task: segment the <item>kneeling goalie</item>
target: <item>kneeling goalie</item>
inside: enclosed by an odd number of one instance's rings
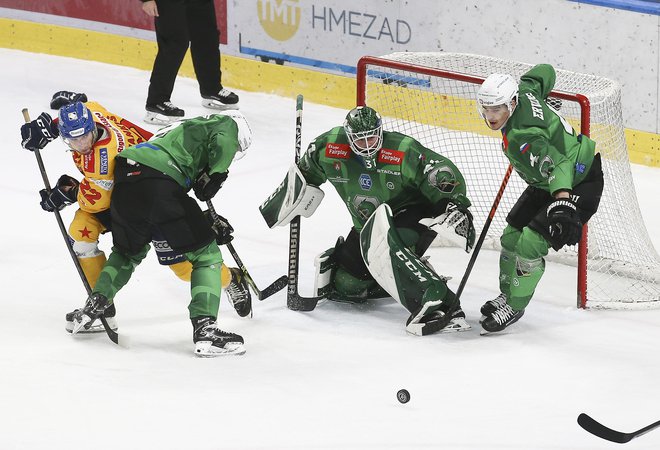
[[[371,107],[361,106],[349,111],[343,126],[336,127],[314,139],[298,163],[291,167],[284,181],[260,208],[269,227],[286,225],[298,215],[309,217],[318,206],[324,195],[319,186],[326,181],[331,182],[346,205],[353,220],[353,226],[345,239],[340,237],[335,246],[316,257],[315,295],[338,301],[358,303],[371,299],[392,296],[411,313],[405,329],[414,335],[426,335],[439,331],[462,331],[470,328],[456,296],[447,286],[444,278],[438,275],[422,256],[438,235],[464,246],[467,252],[472,248],[475,235],[463,176],[450,160],[432,151],[410,137],[399,133],[383,131],[381,116]]]

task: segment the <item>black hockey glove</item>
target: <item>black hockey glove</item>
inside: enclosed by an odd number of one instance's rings
[[[554,250],[559,251],[564,245],[575,245],[580,241],[582,232],[582,224],[579,217],[575,203],[569,198],[557,199],[550,204],[547,209],[547,214],[549,225],[549,233],[551,237],[551,244]]]
[[[83,93],[77,93],[70,91],[61,91],[54,93],[50,102],[50,108],[55,110],[59,110],[63,106],[80,101],[84,103],[88,101],[87,96]]]
[[[228,175],[228,171],[220,173],[217,172],[210,175],[209,176],[208,169],[201,172],[198,176],[193,185],[193,190],[196,197],[201,201],[207,201],[211,199],[215,196],[226,180]]]
[[[79,188],[79,182],[74,178],[67,175],[63,175],[59,178],[55,187],[49,192],[45,189],[39,191],[41,198],[40,204],[43,210],[50,212],[63,209],[66,206],[76,202]]]
[[[204,213],[211,226],[213,230],[216,235],[216,241],[218,245],[225,245],[229,243],[234,239],[232,234],[234,230],[233,228],[225,218],[219,215],[214,219],[213,215],[210,210],[206,210]]]
[[[38,118],[22,125],[21,128],[22,147],[30,151],[41,150],[50,142],[59,136],[59,131],[57,127],[53,125],[51,116],[47,113],[43,112],[38,117]]]

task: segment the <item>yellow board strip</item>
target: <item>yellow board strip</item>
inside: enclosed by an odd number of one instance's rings
[[[156,42],[112,34],[20,20],[0,18],[0,47],[102,62],[150,71],[157,51]],[[270,93],[293,98],[298,94],[303,94],[308,101],[344,109],[355,107],[356,85],[354,77],[341,76],[242,58],[222,55],[223,83],[230,87],[247,91]],[[660,168],[660,134],[628,129],[626,135],[631,162]],[[188,52],[178,75],[194,78],[194,69]],[[466,106],[465,113],[469,115],[476,114],[471,106]],[[408,90],[403,96],[408,97],[418,95],[415,91]],[[456,123],[449,127],[456,130]],[[385,116],[388,111],[380,111]],[[480,134],[489,134],[481,130]],[[442,97],[436,100],[442,102]]]

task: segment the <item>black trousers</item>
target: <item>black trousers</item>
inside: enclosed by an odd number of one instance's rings
[[[162,236],[176,253],[180,254],[196,250],[206,246],[215,239],[215,234],[197,202],[187,195],[186,191],[172,178],[147,166],[128,164],[126,158],[117,158],[115,169],[115,185],[111,201],[111,214],[113,243],[123,254],[136,255],[156,236]]]
[[[550,193],[529,185],[512,208],[506,218],[507,222],[516,229],[522,229],[527,226],[539,233],[549,242],[553,243],[552,238],[549,233],[549,223],[547,217],[547,206],[555,200]],[[584,180],[572,189],[572,198],[575,203],[580,220],[584,225],[595,214],[598,208],[604,186],[604,179],[600,152],[594,158],[591,168]]]
[[[219,47],[219,33],[216,20],[214,0],[156,0],[159,16],[155,18],[155,26],[158,48],[150,80],[150,84],[146,104],[151,105],[170,100],[177,74],[189,45],[195,72],[202,96],[217,94],[221,88],[220,54]]]

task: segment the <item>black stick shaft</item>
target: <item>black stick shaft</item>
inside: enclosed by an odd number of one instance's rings
[[[54,212],[59,228],[64,239],[68,250],[88,295],[91,294],[91,287],[82,269],[68,237],[68,234],[59,210],[55,209]],[[42,158],[38,149],[35,149],[34,152],[44,184],[49,194],[52,190],[49,181]],[[30,122],[30,116],[27,108],[23,108],[22,111],[23,116],[26,123]]]
[[[88,296],[91,294],[92,290],[88,280],[83,271],[77,256],[74,251],[64,224],[59,210],[54,209],[54,213],[61,233],[64,239],[68,251],[74,263],[74,265],[82,282]],[[42,158],[38,149],[35,149],[34,151],[42,178],[47,191],[50,195],[51,188]],[[119,344],[119,338],[117,333],[111,329],[105,317],[102,315],[99,317],[108,336],[115,344]],[[31,121],[27,107],[21,110],[26,123]]]
[[[478,240],[473,251],[469,262],[456,294],[457,299],[459,299],[463,291],[477,258],[491,224],[496,211],[503,195],[512,171],[513,167],[509,165],[494,201]]]
[[[287,300],[287,308],[295,310],[299,309],[298,292],[299,259],[300,229],[300,216],[296,216],[290,223],[289,258]],[[301,150],[302,111],[303,109],[303,96],[299,94],[296,100],[296,118],[294,163],[297,164],[300,158]]]

